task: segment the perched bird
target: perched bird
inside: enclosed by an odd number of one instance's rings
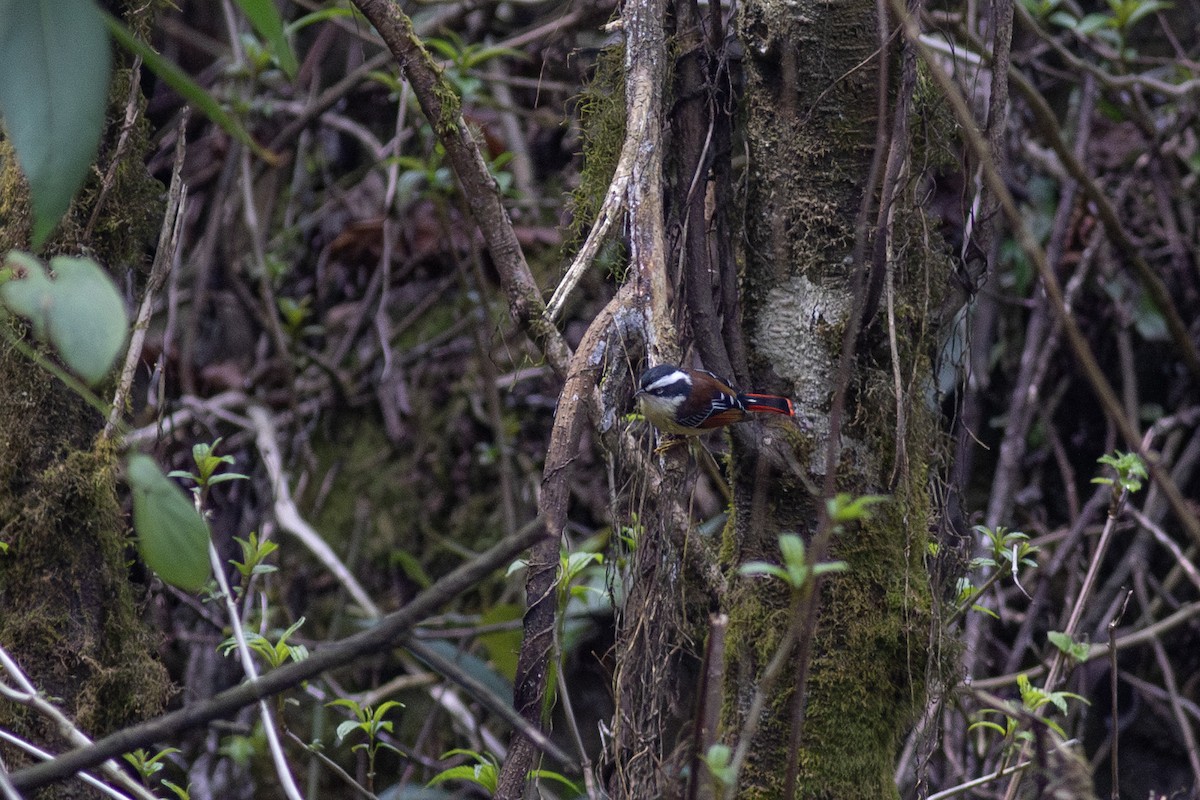
[[[672,365],[660,365],[643,372],[639,382],[639,388],[635,395],[647,420],[664,432],[685,436],[698,435],[713,429],[745,420],[751,412],[768,412],[794,416],[793,402],[786,397],[739,392],[722,379],[707,371],[686,369]]]

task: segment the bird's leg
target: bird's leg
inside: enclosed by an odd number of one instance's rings
[[[661,456],[674,447],[686,441],[687,437],[680,436],[673,434],[663,433],[661,437],[659,445],[654,449],[653,454]]]

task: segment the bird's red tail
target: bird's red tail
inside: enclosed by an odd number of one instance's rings
[[[794,416],[794,410],[792,401],[784,397],[768,395],[745,393],[742,397],[747,410],[753,412],[770,412],[782,414],[789,416]]]

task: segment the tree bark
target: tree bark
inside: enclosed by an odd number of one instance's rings
[[[779,561],[778,535],[795,531],[810,542],[810,559],[820,557],[825,498],[830,489],[855,495],[889,494],[871,518],[834,535],[826,557],[847,561],[848,571],[826,577],[809,602],[816,602],[815,628],[801,633],[797,662],[770,691],[738,790],[738,797],[828,797],[883,797],[895,795],[892,771],[905,730],[924,702],[931,599],[924,558],[934,510],[929,488],[941,445],[933,410],[926,401],[934,342],[928,316],[944,283],[945,265],[920,242],[920,212],[902,178],[907,128],[877,114],[881,74],[876,4],[870,0],[830,5],[754,0],[743,5],[738,30],[746,52],[746,134],[750,155],[746,212],[746,266],[742,309],[755,390],[792,393],[805,424],[798,428],[771,425],[761,437],[734,437],[735,523],[726,534],[727,569],[752,560]],[[726,604],[729,610],[725,727],[731,738],[741,731],[763,668],[778,648],[795,608],[788,590],[763,578],[733,577]],[[876,131],[887,124],[899,138],[890,151],[880,147]],[[863,199],[885,198],[883,213],[864,213]],[[871,247],[864,242],[865,221],[879,216]],[[902,98],[908,83],[887,87]],[[874,320],[860,335],[859,321]]]

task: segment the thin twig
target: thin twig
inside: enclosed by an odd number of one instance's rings
[[[705,760],[710,748],[716,741],[724,683],[725,638],[729,623],[728,614],[711,614],[709,621],[709,634],[706,643],[701,672],[701,684],[697,693],[697,703],[692,732],[692,755],[686,795],[687,800],[700,800],[702,782],[710,777]]]
[[[44,761],[53,761],[54,755],[34,745],[19,738],[0,728],[0,740],[6,741],[15,746]],[[122,794],[90,774],[82,771],[77,777],[102,793],[116,800],[129,800],[127,795]],[[3,788],[5,797],[14,800],[23,800],[11,783],[7,776],[0,772],[0,788]],[[139,795],[145,799],[146,795]],[[148,798],[153,798],[152,793]]]
[[[70,719],[40,693],[11,656],[0,646],[0,669],[10,677],[18,688],[13,688],[0,681],[0,695],[10,701],[26,706],[50,720],[64,740],[76,746],[89,746],[92,742]],[[101,765],[108,777],[142,800],[154,800],[153,794],[136,782],[118,766],[116,762],[108,758]],[[13,736],[10,741],[41,759],[52,760],[53,756]],[[84,779],[116,797],[124,797],[104,786],[101,782],[90,776],[84,777]]]
[[[232,591],[225,572],[226,565],[222,561],[210,537],[208,544],[210,562],[224,600],[227,617],[233,633],[240,661],[248,682],[254,684],[259,678],[233,598]],[[265,699],[259,699],[258,705],[268,749],[278,778],[285,795],[291,800],[302,800],[281,744],[276,726]],[[203,509],[199,508],[199,495],[197,495],[198,512],[203,513]]]
[[[1154,638],[1151,644],[1168,698],[1168,703],[1183,740],[1184,749],[1193,775],[1194,785],[1200,785],[1200,753],[1194,731],[1185,714],[1174,670],[1171,665],[1171,661],[1160,639]],[[1143,570],[1139,570],[1134,577],[1134,584],[1139,596],[1139,603],[1145,608],[1148,604],[1148,594]],[[1113,727],[1114,740],[1118,729]]]
[[[109,156],[109,164],[101,183],[99,192],[83,234],[79,240],[85,242],[90,241],[97,222],[104,208],[106,199],[117,182],[117,172],[126,162],[125,158],[131,135],[139,120],[143,119],[141,82],[142,60],[141,56],[135,56],[126,71],[129,81],[129,89],[125,106],[125,116],[117,142]]]
[[[179,119],[174,161],[165,214],[150,274],[133,328],[124,364],[103,434],[104,439],[111,438],[121,419],[140,359],[153,307],[153,298],[165,280],[178,252],[186,205],[187,187],[182,181],[182,171],[186,149],[186,127],[189,115],[186,109]]]
[[[1118,689],[1119,679],[1116,642],[1117,636],[1117,627],[1124,613],[1132,592],[1127,590],[1121,611],[1112,618],[1108,625],[1108,639],[1111,646],[1109,653],[1111,722],[1110,729],[1111,748],[1110,753],[1111,779],[1111,791],[1113,800],[1119,800],[1119,767],[1118,751],[1119,729],[1119,704]]]
[[[285,736],[304,749],[325,767],[347,785],[349,789],[357,795],[370,800],[378,800],[378,796],[369,791],[335,761],[324,754],[322,750],[304,741],[290,730],[285,729]]]

